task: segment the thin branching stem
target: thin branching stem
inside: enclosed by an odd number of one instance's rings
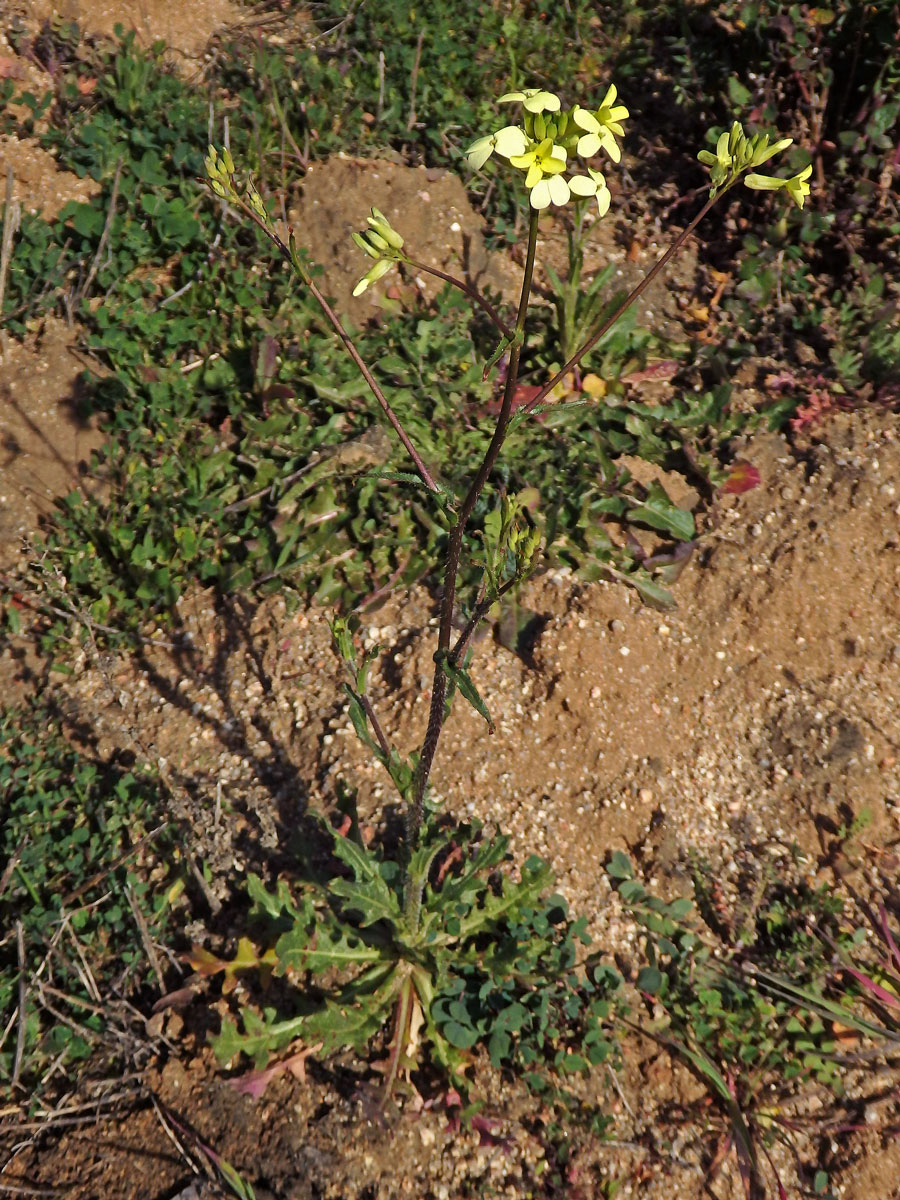
[[[391,751],[390,744],[378,719],[370,698],[363,693],[360,697],[363,708],[370,723],[384,755],[389,759]]]
[[[378,383],[360,354],[345,327],[307,271],[300,270],[302,279],[346,349],[414,464],[417,472],[428,490],[435,494],[440,494],[441,490],[413,444]],[[289,247],[240,195],[232,182],[232,194],[230,198],[238,202],[242,210],[273,243],[293,270],[297,270],[297,263]]]
[[[440,494],[441,490],[418,452],[413,445],[403,426],[340,320],[311,278],[306,281],[310,291],[341,340],[372,392],[385,415],[414,464],[417,472],[428,490],[435,494]]]
[[[512,331],[493,306],[472,284],[451,275],[437,268],[432,267],[408,256],[403,261],[415,269],[425,272],[450,284],[458,289],[480,306],[498,330],[507,338],[512,337]]]
[[[564,377],[574,370],[594,347],[649,286],[684,244],[726,188],[717,195],[709,198],[691,222],[678,236],[666,251],[617,308],[600,326],[580,349],[569,359],[555,376],[544,385],[538,393],[522,410],[527,413],[532,412]]]
[[[499,587],[493,597],[479,601],[474,608],[470,617],[448,656],[452,665],[458,665],[466,653],[469,642],[479,624],[496,601],[500,599],[522,581],[519,576],[514,576]]]

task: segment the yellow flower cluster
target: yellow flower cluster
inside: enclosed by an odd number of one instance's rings
[[[577,104],[569,110],[562,110],[559,98],[549,91],[533,88],[500,96],[500,103],[520,102],[524,111],[521,125],[511,125],[476,140],[466,151],[467,162],[474,169],[480,169],[495,152],[508,160],[511,166],[524,172],[531,207],[542,210],[551,204],[564,205],[572,198],[595,197],[601,217],[609,210],[610,194],[603,175],[587,165],[585,174],[571,174],[570,162],[575,156],[588,161],[602,149],[613,162],[620,162],[622,152],[616,139],[624,134],[622,122],[629,116],[627,107],[617,103],[616,86],[610,86],[598,109],[587,109]]]

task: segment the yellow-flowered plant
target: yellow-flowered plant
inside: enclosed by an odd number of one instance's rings
[[[546,90],[534,88],[507,93],[499,98],[500,103],[520,102],[523,109],[522,124],[506,126],[473,142],[465,152],[466,161],[473,170],[480,170],[495,152],[508,160],[512,167],[524,172],[531,208],[542,209],[552,204],[562,206],[572,198],[596,197],[601,217],[609,210],[610,195],[603,175],[586,163],[602,151],[614,164],[622,161],[619,139],[623,137],[630,110],[618,101],[617,88],[610,84],[598,108],[576,105],[564,110],[558,96]],[[788,179],[761,175],[754,170],[793,143],[789,137],[771,142],[769,134],[746,135],[738,121],[718,138],[715,152],[703,149],[697,158],[711,170],[711,199],[741,179],[753,190],[785,190],[792,201],[801,207],[809,190],[808,179],[811,167]],[[579,158],[586,164],[586,174],[568,174]]]
[[[590,158],[602,148],[614,162],[618,163],[621,158],[621,152],[615,137],[624,135],[624,129],[621,122],[629,117],[628,109],[624,106],[615,104],[617,91],[613,84],[608,90],[598,110],[591,112],[576,105],[572,112],[572,117],[576,125],[585,132],[579,139],[577,146],[578,152],[583,158]]]
[[[331,629],[352,681],[347,687],[352,725],[391,779],[402,804],[405,845],[397,858],[364,842],[352,796],[344,809],[346,824],[331,832],[342,869],[329,882],[292,892],[283,880],[272,894],[255,878],[249,888],[259,913],[278,920],[277,942],[263,957],[250,948],[249,960],[286,979],[319,975],[327,997],[285,1020],[275,1009],[243,1012],[243,1032],[226,1020],[216,1048],[224,1061],[241,1051],[259,1057],[301,1038],[310,1053],[364,1047],[389,1020],[394,1033],[385,1067],[385,1091],[414,1065],[424,1041],[460,1088],[469,1049],[480,1041],[500,1066],[512,1052],[508,1027],[495,1039],[489,1019],[460,1001],[471,981],[470,965],[488,943],[500,944],[491,979],[523,951],[520,931],[535,913],[547,932],[549,920],[537,906],[550,871],[536,860],[525,862],[517,880],[496,870],[506,854],[506,839],[480,840],[476,827],[445,826],[426,818],[435,756],[454,694],[466,700],[494,728],[468,667],[472,639],[491,608],[525,579],[537,563],[542,532],[523,500],[501,493],[499,506],[475,536],[468,527],[492,480],[512,423],[532,413],[580,371],[581,364],[686,242],[720,196],[741,180],[751,189],[782,191],[800,207],[809,193],[810,166],[787,179],[762,175],[756,170],[792,143],[760,134],[747,137],[738,121],[698,158],[710,171],[710,196],[629,295],[604,304],[601,277],[582,288],[584,208],[569,225],[570,271],[564,288],[549,266],[548,277],[556,281],[563,364],[522,404],[519,374],[533,289],[541,212],[549,206],[594,199],[601,219],[611,207],[607,178],[591,161],[599,153],[616,165],[629,112],[609,85],[599,106],[563,107],[558,95],[537,87],[501,95],[500,103],[521,105],[521,120],[476,139],[465,152],[468,165],[480,171],[495,154],[521,175],[528,195],[528,229],[518,306],[514,316],[479,291],[476,285],[416,260],[384,213],[373,207],[364,230],[352,236],[371,264],[353,291],[357,297],[398,263],[430,273],[457,288],[479,306],[501,339],[483,366],[485,380],[501,360],[493,434],[460,494],[450,493],[416,446],[421,423],[407,427],[316,280],[291,228],[281,231],[252,180],[237,177],[231,152],[210,146],[205,165],[211,191],[262,231],[322,310],[367,384],[377,406],[408,456],[414,474],[396,475],[396,482],[420,484],[446,529],[440,613],[428,712],[419,751],[408,758],[400,753],[379,721],[367,680],[378,650],[360,658],[349,622],[337,619]],[[466,607],[459,603],[460,566],[467,561],[483,570],[482,583]],[[549,978],[529,971],[519,994],[532,1002],[536,988],[557,988],[558,972]],[[237,971],[249,958],[241,948],[233,964],[212,958],[212,970]],[[599,1038],[609,1011],[603,990],[592,1035]],[[664,604],[667,594],[646,578],[643,593]],[[440,882],[458,857],[465,865]],[[619,986],[614,971],[609,977],[609,996]],[[210,955],[194,966],[210,970]]]

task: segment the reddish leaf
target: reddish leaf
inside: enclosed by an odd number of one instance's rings
[[[263,1095],[270,1082],[278,1075],[288,1071],[301,1082],[306,1082],[305,1059],[323,1048],[321,1042],[306,1048],[264,1069],[252,1071],[228,1081],[230,1086],[237,1092],[248,1095],[257,1100]]]
[[[722,494],[739,495],[755,488],[761,483],[760,471],[752,464],[744,460],[738,459],[733,463],[729,474],[721,489]]]
[[[512,1138],[500,1136],[495,1131],[502,1126],[500,1120],[476,1115],[471,1118],[471,1128],[479,1135],[479,1147],[498,1147],[508,1154],[513,1146]]]
[[[657,382],[670,380],[677,373],[679,366],[678,362],[674,360],[664,360],[646,368],[632,372],[622,377],[621,382],[625,384],[633,384],[645,382]]]
[[[877,983],[861,972],[852,967],[845,967],[844,970],[855,978],[858,982],[875,996],[881,1003],[890,1008],[900,1008],[900,998]]]

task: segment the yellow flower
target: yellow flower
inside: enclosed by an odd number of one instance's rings
[[[593,196],[597,199],[599,215],[604,216],[610,208],[611,194],[605,182],[605,177],[598,171],[587,167],[588,175],[584,176],[579,175],[571,177],[568,182],[571,192],[580,197],[588,197]]]
[[[812,171],[811,163],[795,176],[785,179],[765,176],[754,173],[747,175],[743,182],[752,190],[786,190],[794,203],[801,209],[804,205],[806,196],[810,194],[810,186],[807,181]]]
[[[618,163],[622,157],[616,138],[624,135],[624,129],[621,122],[629,117],[629,110],[624,106],[615,104],[617,93],[615,86],[611,84],[599,108],[593,112],[576,105],[572,114],[575,124],[581,129],[586,131],[579,140],[577,146],[577,153],[584,158],[590,158],[602,148],[614,162]]]
[[[470,145],[465,154],[468,165],[475,170],[480,170],[495,151],[506,158],[524,153],[527,147],[527,138],[519,126],[507,126],[492,134],[478,139]]]
[[[567,203],[570,195],[568,183],[560,177],[566,166],[567,157],[565,149],[553,143],[549,137],[533,145],[523,154],[510,157],[511,166],[526,172],[525,185],[530,192],[530,203],[533,208],[542,209],[552,203],[559,205]]]
[[[556,95],[548,91],[537,88],[532,88],[505,94],[499,98],[499,103],[514,102],[521,102],[527,111],[533,113],[540,113],[545,111],[556,112],[560,110],[560,100]]]

